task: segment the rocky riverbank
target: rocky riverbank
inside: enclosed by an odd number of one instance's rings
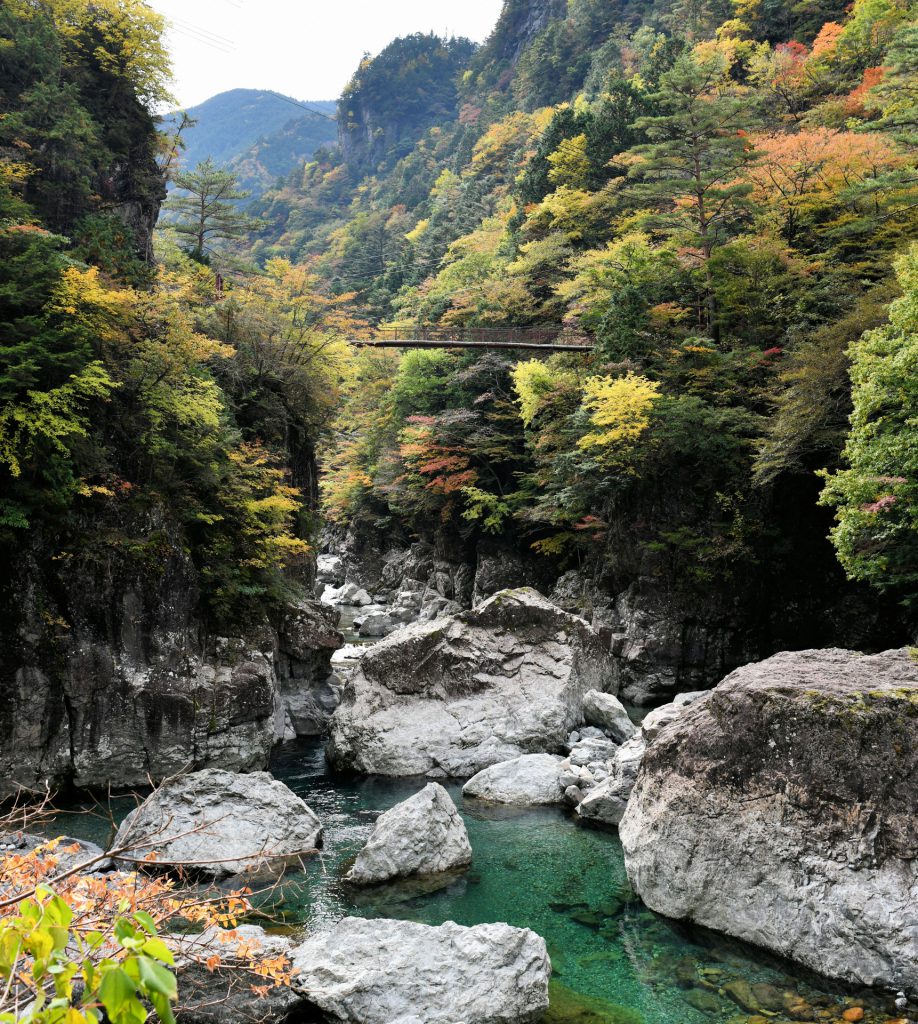
[[[468,610],[458,600],[470,583],[452,575],[431,590],[378,591],[347,581],[341,556],[327,556],[319,568],[323,596],[361,609],[354,622],[367,643],[377,631],[388,633],[342,660],[336,609],[305,601],[254,649],[216,640],[194,661],[179,675],[167,661],[136,661],[121,635],[117,676],[142,702],[166,680],[192,704],[165,745],[159,720],[134,708],[127,727],[117,709],[121,689],[83,694],[96,717],[108,715],[92,746],[76,744],[71,778],[83,785],[104,770],[138,782],[142,766],[162,773],[188,765],[207,769],[168,784],[126,822],[118,838],[122,859],[143,859],[166,822],[180,824],[185,841],[159,849],[161,866],[194,865],[195,874],[219,878],[308,855],[322,841],[322,817],[269,776],[258,775],[277,739],[327,735],[329,761],[338,772],[409,779],[414,791],[380,818],[340,874],[342,886],[366,892],[361,906],[397,907],[379,891],[408,885],[403,898],[428,899],[474,878],[479,864],[462,815],[527,814],[526,808],[555,807],[581,824],[621,830],[631,883],[650,908],[763,946],[837,978],[903,992],[904,1007],[918,972],[918,951],[909,914],[918,897],[916,874],[918,664],[908,650],[867,657],[840,650],[788,653],[739,669],[713,689],[687,691],[641,716],[623,704],[622,648],[606,626],[573,613],[556,587],[549,598],[526,586],[496,592]],[[387,945],[382,962],[367,959],[367,982],[340,977],[334,998],[315,1004],[332,1019],[447,1023],[458,1010],[424,966],[401,993],[371,980],[394,960]],[[700,1012],[720,1013],[731,1002],[748,1013],[792,1020],[836,1020],[832,1013],[802,1018],[792,998],[699,971],[685,978],[686,1002]],[[502,978],[536,955],[512,928],[481,948],[482,981],[459,969],[455,983],[501,992]],[[506,1016],[488,998],[463,1004],[463,1021],[533,1022],[543,1014],[548,971],[520,1004],[501,994]],[[335,930],[327,920],[306,943],[323,978],[338,971],[340,955],[363,935],[361,922]],[[446,977],[451,969],[436,952],[441,935],[409,935],[389,922],[365,942],[420,943]],[[570,899],[572,921],[616,943],[615,916]],[[116,744],[110,764],[102,759],[110,736],[152,752],[128,771]],[[414,777],[467,780],[458,796]],[[485,941],[464,933],[446,936],[450,945]],[[260,857],[245,852],[254,840]]]
[[[669,917],[686,918],[768,948],[835,977],[918,994],[918,934],[915,911],[918,901],[918,655],[907,649],[868,657],[840,649],[783,654],[737,671],[658,732],[647,751],[620,828],[630,879],[647,905]]]

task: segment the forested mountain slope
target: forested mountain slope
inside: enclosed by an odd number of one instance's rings
[[[183,112],[193,123],[183,129],[180,161],[182,168],[192,168],[209,157],[218,165],[227,165],[236,171],[241,187],[258,196],[311,158],[314,151],[337,140],[337,123],[333,120],[336,104],[329,101],[304,101],[315,113],[298,106],[298,101],[268,90],[235,89],[217,95]],[[173,112],[164,120],[164,131],[175,130],[181,122],[181,112]]]
[[[18,781],[81,779],[84,785],[175,769],[160,759],[263,766],[274,733],[273,662],[277,631],[311,580],[310,538],[316,489],[315,444],[336,405],[342,347],[328,325],[347,323],[306,270],[278,261],[220,291],[214,272],[166,243],[153,256],[152,231],[164,193],[168,141],[158,135],[152,111],[167,98],[168,65],[158,16],[140,1],[47,0],[3,3],[0,17],[0,466],[0,792]],[[163,748],[157,737],[165,732],[178,741]]]
[[[888,304],[913,282],[910,242],[916,237],[915,112],[915,10],[900,0],[788,4],[551,2],[509,0],[492,38],[469,59],[457,79],[456,111],[423,130],[409,153],[401,135],[399,61],[363,65],[344,101],[354,135],[375,140],[373,150],[320,151],[298,180],[265,197],[256,254],[312,258],[319,276],[371,323],[492,326],[554,324],[595,344],[595,355],[520,362],[443,352],[361,356],[326,478],[325,507],[338,522],[364,521],[474,548],[485,540],[536,554],[557,573],[578,566],[604,592],[660,618],[724,665],[776,645],[886,643],[898,627],[882,596],[846,582],[828,537],[837,510],[836,548],[847,571],[898,601],[915,589],[915,545],[905,447],[863,452],[873,426],[848,439],[853,358],[856,410],[873,364],[859,337],[889,338]],[[372,117],[349,100],[372,77],[377,106]]]

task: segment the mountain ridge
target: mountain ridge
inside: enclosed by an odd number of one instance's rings
[[[219,93],[200,104],[172,111],[163,118],[165,128],[178,128],[183,112],[196,122],[182,131],[181,167],[188,169],[209,157],[218,165],[230,167],[237,173],[240,185],[257,196],[312,157],[316,149],[337,142],[337,126],[334,116],[338,102],[331,100],[318,100],[305,103],[272,90],[238,88]]]

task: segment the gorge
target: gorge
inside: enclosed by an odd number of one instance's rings
[[[486,42],[413,33],[362,59],[336,106],[285,117],[291,98],[268,90],[232,90],[199,107],[197,132],[173,107],[165,22],[145,0],[4,0],[0,21],[0,1012],[17,1024],[180,1021],[387,1024],[905,1024],[918,1018],[918,396],[915,9],[901,0],[785,4],[507,0]],[[578,351],[357,347],[372,336],[498,330],[577,338]]]

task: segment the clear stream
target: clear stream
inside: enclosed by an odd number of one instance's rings
[[[427,779],[346,778],[330,773],[320,740],[302,740],[278,746],[270,769],[317,812],[324,826],[323,854],[274,890],[270,906],[262,903],[257,923],[285,931],[322,927],[348,915],[400,918],[435,925],[451,920],[463,925],[496,922],[531,928],[546,939],[554,971],[547,1024],[776,1024],[786,1021],[846,1024],[841,1014],[864,1009],[863,1024],[899,1024],[892,1000],[874,992],[845,988],[723,936],[663,919],[647,910],[630,890],[618,834],[585,827],[563,808],[513,808],[463,799],[459,782],[445,784],[467,824],[474,860],[467,873],[426,885],[402,884],[363,893],[341,884],[344,871],[369,836],[379,815],[424,787]],[[104,845],[110,837],[111,821],[78,813],[60,815],[54,828]],[[366,645],[351,628],[356,609],[342,608],[341,628],[350,644]],[[113,799],[108,808],[117,822],[135,805],[133,799]]]
[[[379,814],[418,790],[426,780],[356,779],[331,776],[319,741],[299,741],[279,747],[271,771],[306,800],[325,826],[323,855],[291,878],[264,908],[277,928],[317,927],[348,915],[395,917],[437,925],[449,919],[464,925],[502,921],[531,928],[546,938],[555,973],[548,1021],[587,1024],[767,1024],[784,1020],[839,1021],[844,1011],[863,1006],[868,1024],[894,1018],[892,1002],[880,996],[838,987],[752,949],[714,934],[666,921],[647,911],[629,890],[617,834],[581,827],[563,808],[527,809],[500,807],[462,798],[460,783],[447,786],[467,824],[474,855],[472,868],[431,893],[410,885],[390,887],[368,894],[356,894],[341,883],[342,870],[368,837]],[[65,814],[56,826],[80,837],[106,842],[105,827],[87,816]],[[121,817],[133,803],[118,800],[112,808]]]

